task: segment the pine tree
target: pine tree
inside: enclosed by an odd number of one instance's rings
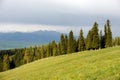
[[[13,59],[14,56],[13,56],[9,58],[10,62],[10,67],[8,68],[12,69],[15,68],[15,63]]]
[[[115,37],[114,42],[114,46],[119,46],[120,44],[120,37]]]
[[[46,54],[45,49],[45,45],[42,45],[40,50],[41,54],[41,59],[45,57],[45,52]]]
[[[91,36],[93,40],[92,41],[92,48],[94,49],[98,49],[99,47],[99,37],[98,30],[98,26],[97,22],[95,22],[92,29],[92,36]]]
[[[100,32],[99,43],[99,47],[100,49],[105,48],[105,41],[104,37],[102,33],[102,29]]]
[[[92,34],[90,29],[89,32],[88,32],[85,45],[86,45],[86,50],[90,50],[92,47]]]
[[[30,59],[29,61],[30,57],[30,54],[29,54],[27,49],[26,48],[24,55],[24,63],[29,63]]]
[[[10,62],[9,55],[7,53],[5,56],[4,54],[3,61],[3,71],[9,70],[10,68]]]
[[[85,43],[83,34],[83,30],[81,28],[78,41],[78,51],[84,51],[85,49]]]
[[[105,46],[106,48],[106,44],[107,40],[106,42],[107,38],[107,27],[105,23],[104,28],[104,34]]]
[[[59,41],[58,45],[58,49],[57,52],[58,50],[58,55],[61,55],[61,45]]]
[[[112,47],[112,34],[110,26],[110,21],[108,19],[105,25],[105,47]]]
[[[57,46],[53,48],[53,56],[57,56],[58,55],[58,51]]]
[[[47,46],[46,58],[47,57],[52,56],[52,47],[50,42]]]
[[[66,48],[65,43],[65,38],[63,34],[61,34],[60,41],[61,45],[60,43],[61,47],[61,54],[66,54],[66,50],[65,46]]]
[[[52,41],[52,56],[56,56],[58,52],[57,51],[57,45],[55,41]]]
[[[67,51],[68,43],[68,38],[66,34],[65,37],[65,52],[67,55]]]
[[[69,36],[68,42],[68,46],[67,53],[72,53],[76,51],[76,40],[75,39],[72,31],[70,31]]]

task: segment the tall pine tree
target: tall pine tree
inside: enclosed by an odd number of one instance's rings
[[[65,43],[65,38],[63,34],[62,33],[60,38],[61,50],[61,54],[66,54],[66,49],[65,46],[66,48]]]
[[[105,47],[105,39],[102,33],[102,29],[100,32],[99,41],[99,48],[101,49]]]
[[[95,22],[92,29],[92,37],[91,35],[92,39],[92,48],[94,49],[98,49],[99,47],[99,37],[98,30],[98,26],[97,22]]]
[[[72,53],[76,51],[76,42],[72,31],[70,31],[69,36],[68,42],[68,46],[67,53]]]
[[[85,43],[83,34],[83,30],[81,28],[78,41],[78,51],[84,51],[85,49]]]
[[[89,32],[88,32],[85,44],[86,45],[86,49],[89,50],[92,48],[92,31],[90,29]]]
[[[29,54],[27,49],[26,48],[24,55],[24,63],[29,63],[30,59],[30,54]]]
[[[65,37],[65,52],[67,55],[67,51],[68,43],[68,38],[66,34]]]
[[[58,52],[57,51],[57,45],[55,41],[52,41],[52,55],[55,56],[56,56]]]
[[[61,43],[59,41],[57,48],[58,49],[57,52],[58,50],[58,55],[61,55]]]
[[[105,47],[112,47],[112,34],[110,26],[110,21],[108,19],[105,25]]]
[[[10,62],[9,55],[5,54],[7,55],[4,55],[3,60],[3,71],[5,71],[9,69],[10,69]]]

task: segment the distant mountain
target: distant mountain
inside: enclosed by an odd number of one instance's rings
[[[53,40],[55,40],[57,43],[59,41],[60,33],[55,31],[35,31],[37,32],[33,32],[27,33],[18,32],[10,33],[12,32],[8,33],[0,33],[0,49],[6,49],[15,48],[19,48],[31,46],[43,44],[45,44]]]

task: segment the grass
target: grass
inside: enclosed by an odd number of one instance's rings
[[[22,66],[15,69],[0,73],[0,80],[120,80],[120,47],[115,47],[111,48],[107,48],[102,50],[91,51],[87,51],[81,52],[65,55],[54,57],[47,58],[36,61]]]

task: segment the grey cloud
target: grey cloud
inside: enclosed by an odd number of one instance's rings
[[[81,5],[80,8],[78,3],[76,7],[76,2],[73,2],[73,5],[72,2],[74,0],[70,0],[71,3],[66,4],[68,0],[62,0],[57,2],[57,0],[0,0],[1,1],[0,8],[0,24],[6,24],[10,23],[17,24],[38,24],[53,25],[76,26],[92,26],[95,21],[97,21],[98,22],[100,27],[103,27],[106,20],[109,19],[111,20],[111,25],[114,26],[114,32],[116,27],[117,28],[118,28],[119,31],[119,27],[116,26],[119,26],[120,24],[120,15],[117,15],[107,14],[108,12],[101,9],[103,11],[102,13],[106,12],[104,13],[106,14],[93,14],[98,12],[95,11],[94,13],[94,9],[90,10],[86,10],[86,12],[84,12],[84,9],[87,9],[87,7],[83,7],[82,11],[81,9]],[[120,11],[116,12],[113,13],[120,13]],[[115,8],[119,9],[118,8],[116,5]],[[117,11],[117,10],[113,10],[113,11]],[[107,10],[107,9],[108,8],[104,9]],[[97,9],[96,7],[95,10]],[[112,10],[111,8],[110,11]],[[93,1],[95,0],[91,0]],[[105,0],[101,0],[103,1]],[[109,7],[108,5],[107,7]]]

